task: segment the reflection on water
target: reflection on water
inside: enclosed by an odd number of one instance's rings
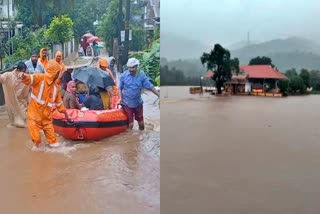
[[[145,101],[146,132],[137,131],[137,125],[134,130],[126,132],[114,137],[97,142],[87,143],[77,143],[64,140],[64,147],[56,149],[50,149],[46,145],[33,152],[27,129],[6,128],[6,113],[0,113],[0,134],[1,138],[0,149],[1,158],[0,169],[2,173],[0,180],[0,187],[2,191],[0,197],[2,213],[126,213],[147,213],[160,213],[160,167],[159,163],[160,155],[160,115],[158,106],[152,104],[156,97],[148,93],[142,96]]]
[[[289,213],[319,213],[320,207],[318,200],[320,193],[319,181],[320,177],[319,167],[320,163],[320,110],[320,97],[315,95],[299,97],[278,98],[239,96],[218,97],[209,95],[202,97],[198,95],[188,95],[188,87],[179,87],[176,91],[169,89],[169,98],[161,99],[161,144],[161,211],[166,214],[191,213],[244,213],[248,214],[263,213],[272,213],[276,214]],[[162,92],[167,90],[163,87]]]

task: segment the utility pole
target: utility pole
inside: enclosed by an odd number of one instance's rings
[[[117,48],[118,46],[119,51],[116,52],[119,53],[117,59],[117,68],[118,72],[122,73],[122,52],[120,48],[121,46],[121,31],[123,28],[123,15],[122,11],[123,7],[123,0],[119,0],[119,7],[118,24],[118,31],[119,29],[118,36],[118,43]]]
[[[126,63],[128,60],[129,44],[129,29],[130,13],[130,0],[127,0],[126,9],[126,13],[125,30],[125,34],[124,51],[124,62]]]
[[[10,12],[9,8],[10,4],[10,0],[7,0],[7,5],[8,19],[7,25],[8,31],[8,41],[10,41],[10,26],[9,28],[10,22]],[[10,46],[9,44],[9,48],[8,53],[10,57]]]

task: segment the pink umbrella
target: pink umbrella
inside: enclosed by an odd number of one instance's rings
[[[214,72],[210,71],[208,73],[204,75],[204,78],[212,78],[214,76]]]
[[[101,42],[102,41],[99,37],[95,36],[93,36],[87,39],[87,43],[92,43],[95,39],[96,41],[97,42]]]
[[[82,35],[82,37],[87,37],[87,38],[91,37],[95,36],[94,35],[90,33],[85,33],[87,34]]]

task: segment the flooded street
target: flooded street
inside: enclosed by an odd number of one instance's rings
[[[144,132],[138,131],[136,123],[134,129],[100,142],[86,143],[79,143],[67,142],[67,146],[57,149],[44,148],[40,151],[32,151],[32,146],[27,129],[7,128],[6,125],[8,121],[6,112],[2,111],[0,115],[0,134],[1,138],[0,149],[1,162],[0,167],[1,174],[0,181],[0,191],[1,213],[47,213],[51,214],[64,213],[86,214],[91,213],[107,213],[126,214],[130,213],[143,214],[160,214],[160,112],[157,104],[153,104],[157,97],[148,92],[143,94],[146,128]]]
[[[320,212],[319,198],[320,194],[320,140],[320,97],[315,95],[300,97],[279,98],[238,96],[219,97],[208,95],[201,97],[197,95],[189,95],[188,87],[169,87],[167,94],[166,87],[162,87],[161,114],[161,151],[161,211],[167,214],[220,213],[229,214],[242,213],[246,214],[267,213],[277,214],[290,213],[301,213],[316,214]]]

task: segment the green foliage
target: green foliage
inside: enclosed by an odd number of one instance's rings
[[[299,75],[298,75],[296,70],[295,69],[291,69],[286,71],[285,75],[289,78],[289,87],[288,89],[289,93],[294,94],[302,94],[311,93],[306,91],[307,88],[312,88],[311,94],[319,94],[320,90],[320,71],[318,70],[313,70],[309,71],[306,69],[302,69]]]
[[[117,26],[118,21],[119,11],[118,6],[119,8],[119,0],[112,0],[110,3],[106,13],[102,18],[102,21],[100,25],[97,30],[97,35],[105,40],[106,47],[110,50],[114,49],[113,48],[113,39],[118,37],[118,36],[120,29],[118,25]]]
[[[259,56],[250,60],[249,65],[270,65],[274,68],[275,67],[273,63],[272,65],[272,61],[271,58],[263,56],[261,57]]]
[[[74,23],[74,33],[77,38],[79,38],[84,34],[88,32],[90,32],[94,34],[96,34],[96,29],[94,25],[93,26],[94,21],[98,20],[100,22],[102,17],[107,11],[107,9],[111,1],[99,0],[90,0],[92,1],[84,0],[79,0],[75,2],[75,4],[74,8],[70,14],[70,16],[72,19]]]
[[[224,48],[219,44],[215,44],[213,51],[212,49],[210,53],[203,53],[203,54],[200,59],[201,63],[207,67],[207,70],[214,70],[215,75],[211,78],[216,82],[217,88],[217,93],[220,94],[222,93],[221,88],[226,81],[230,80],[232,75],[231,70],[231,64],[233,64],[236,68],[237,66],[236,64],[237,60],[231,61],[230,56],[231,56],[229,50],[228,50]]]
[[[239,64],[240,63],[238,58],[233,58],[235,59],[231,59],[230,62],[231,71],[237,75],[238,75],[240,71]]]
[[[132,30],[132,41],[130,41],[129,45],[129,49],[132,51],[138,51],[142,50],[146,48],[146,41],[144,31],[141,27],[133,27]]]
[[[310,85],[313,89],[313,93],[315,91],[319,91],[320,93],[320,71],[318,70],[311,70],[310,73]]]
[[[291,69],[286,71],[285,74],[290,80],[292,77],[298,76],[297,72],[295,68],[293,68]]]
[[[25,29],[23,33],[16,36],[12,38],[13,42],[14,52],[15,53],[10,56],[6,55],[4,61],[5,67],[7,67],[11,64],[17,61],[29,59],[32,51],[34,49],[40,50],[42,48],[46,46],[46,41],[44,37],[44,31],[46,30],[41,28],[35,31],[32,31],[28,29]],[[5,45],[6,49],[8,50],[11,44],[11,41],[8,41]]]
[[[302,69],[299,75],[302,80],[303,80],[304,84],[306,87],[310,87],[310,72],[309,74],[308,70],[304,69]]]
[[[143,70],[149,78],[151,82],[155,85],[160,86],[160,41],[159,40],[155,41],[154,41],[150,49],[145,50],[147,51],[135,53],[130,55],[130,57],[133,57],[139,59],[140,63],[139,69]]]
[[[154,33],[153,39],[155,40],[160,39],[160,27],[156,27]]]
[[[292,77],[289,81],[289,92],[291,92],[293,94],[304,94],[306,91],[306,87],[302,78],[298,76],[296,76]]]
[[[289,84],[289,80],[281,80],[278,82],[278,86],[279,88],[281,93],[283,94],[287,94],[288,92]]]
[[[73,8],[75,1],[73,0],[45,0],[47,1],[39,0],[15,0],[14,2],[18,9],[18,13],[16,19],[24,22],[25,26],[30,27],[34,26],[41,27],[44,25],[49,25],[51,18],[57,15],[59,16],[63,14],[69,14]]]
[[[190,77],[185,76],[184,72],[179,69],[174,68],[176,67],[170,68],[167,65],[163,66],[161,65],[160,69],[161,71],[161,86],[170,85],[190,86],[200,86],[200,77]],[[205,79],[207,80],[203,80],[203,86],[213,86],[213,81],[210,79]]]
[[[51,22],[49,27],[45,33],[45,37],[51,42],[54,43],[61,42],[59,43],[64,43],[71,40],[73,35],[73,29],[72,31],[73,26],[73,22],[72,21],[68,16],[64,15],[58,17],[54,17],[52,21]]]

